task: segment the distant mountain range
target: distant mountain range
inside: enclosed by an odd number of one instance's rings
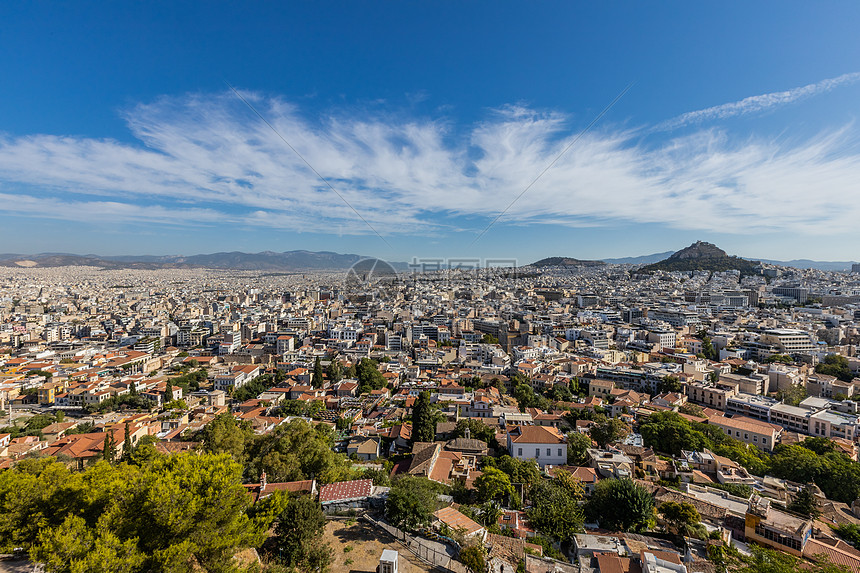
[[[567,257],[548,257],[533,263],[529,266],[540,267],[571,267],[588,267],[605,266],[607,262],[594,260],[583,260]]]
[[[669,258],[675,251],[666,251],[666,252],[634,257],[614,258],[610,258],[602,259],[609,264],[630,264],[635,265],[655,263]]]
[[[327,251],[317,252],[302,250],[281,252],[266,251],[257,253],[231,252],[191,255],[125,255],[119,256],[81,255],[65,253],[43,253],[32,255],[0,253],[0,267],[14,267],[37,268],[71,266],[89,266],[104,269],[143,269],[198,268],[292,272],[323,270],[346,270],[358,261],[368,257],[355,254],[341,254]],[[571,257],[548,257],[531,264],[536,267],[567,267],[572,268],[599,267],[608,264],[646,265],[643,270],[722,270],[729,268],[747,269],[754,268],[756,261],[748,258],[730,257],[724,251],[709,243],[698,242],[678,252],[666,252],[634,257],[612,258],[601,260],[582,260]],[[853,261],[816,261],[804,259],[785,261],[761,259],[761,262],[802,269],[810,268],[835,271],[850,270]],[[406,262],[389,262],[397,271],[404,271],[410,267]]]
[[[858,263],[855,261],[817,261],[806,259],[799,259],[787,261],[781,261],[764,259],[760,259],[761,262],[782,266],[800,269],[815,269],[829,271],[850,271],[853,265]]]
[[[45,253],[34,255],[0,254],[0,266],[37,268],[71,266],[89,266],[107,269],[141,269],[198,268],[269,271],[346,270],[358,261],[367,258],[354,254],[340,254],[332,252],[317,252],[298,250],[279,253],[268,251],[257,253],[225,252],[187,256],[172,255],[160,256],[113,256],[79,255],[60,253]],[[406,268],[406,263],[391,263],[397,268]]]

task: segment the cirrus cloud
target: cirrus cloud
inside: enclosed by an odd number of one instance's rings
[[[135,142],[50,135],[0,137],[0,181],[3,185],[3,211],[13,215],[89,221],[117,220],[167,224],[235,225],[364,234],[372,232],[277,136],[230,93],[166,97],[130,108],[124,115]],[[501,220],[509,223],[590,226],[611,222],[656,223],[676,228],[741,234],[756,231],[785,231],[814,234],[852,231],[860,215],[860,161],[853,124],[800,141],[761,137],[737,141],[715,128],[653,142],[642,141],[638,130],[603,128],[584,135]],[[566,115],[513,106],[489,112],[484,120],[463,129],[447,118],[426,119],[393,114],[346,115],[335,111],[312,122],[297,107],[280,99],[245,93],[272,125],[368,222],[385,235],[424,233],[438,235],[465,228],[476,229],[503,210],[575,137]],[[719,117],[705,109],[702,117]]]

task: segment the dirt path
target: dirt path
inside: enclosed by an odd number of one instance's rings
[[[362,520],[352,521],[331,520],[326,524],[324,540],[329,542],[333,550],[332,571],[356,573],[375,573],[383,549],[391,549],[399,552],[399,572],[408,573],[431,572],[432,568],[419,560],[411,553],[385,532]]]

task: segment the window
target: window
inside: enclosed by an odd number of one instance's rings
[[[535,458],[538,459],[539,459],[540,453],[540,448],[536,448],[535,451]]]
[[[551,448],[547,448],[546,451],[547,456],[551,456]]]
[[[562,455],[562,448],[558,448],[558,456],[561,457]]]
[[[518,448],[518,456],[521,457],[522,457],[522,448]]]

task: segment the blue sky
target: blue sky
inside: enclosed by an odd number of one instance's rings
[[[226,250],[333,250],[407,261],[415,257],[505,257],[527,262],[546,256],[618,257],[678,249],[700,238],[736,254],[769,258],[860,259],[860,153],[857,118],[860,107],[860,47],[853,24],[860,20],[860,5],[849,3],[726,3],[378,2],[235,3],[4,3],[0,11],[0,251],[29,253],[47,251],[107,254],[188,254]],[[632,81],[632,87],[600,121],[563,153],[587,124]],[[231,83],[279,133],[275,133],[228,88]],[[329,189],[279,137],[283,137],[345,200]],[[475,243],[475,238],[507,207],[511,208]]]

